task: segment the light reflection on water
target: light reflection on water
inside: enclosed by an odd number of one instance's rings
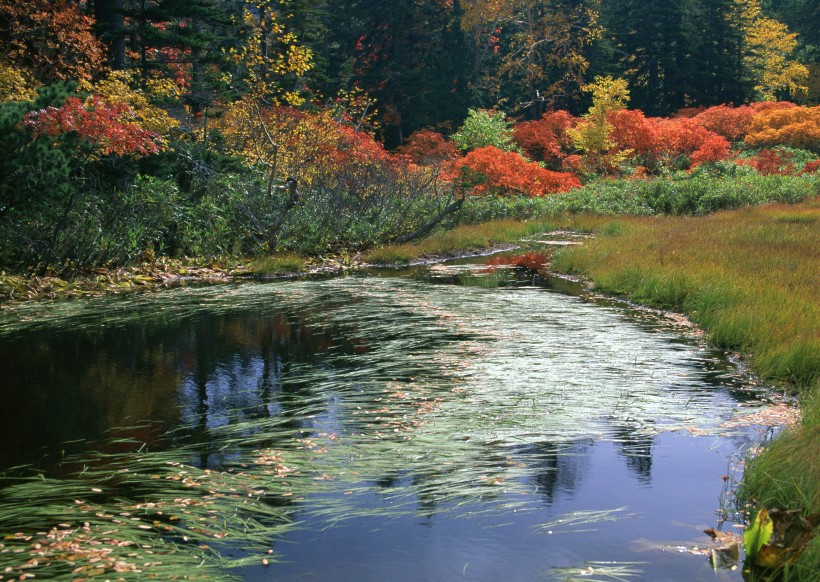
[[[697,342],[660,323],[635,320],[623,308],[596,306],[582,299],[534,287],[459,286],[385,276],[177,290],[145,297],[62,304],[43,320],[40,305],[1,315],[2,368],[9,381],[4,391],[10,403],[2,419],[2,466],[36,461],[59,474],[58,453],[66,440],[102,438],[109,429],[150,420],[150,432],[132,435],[145,440],[180,425],[182,438],[207,443],[190,464],[216,469],[248,462],[249,443],[291,453],[304,477],[294,494],[293,519],[298,523],[285,542],[272,542],[282,562],[239,570],[247,579],[394,580],[529,580],[548,575],[550,569],[592,560],[641,562],[642,580],[715,580],[704,558],[642,550],[657,541],[692,545],[704,527],[713,526],[729,455],[759,440],[756,431],[720,426],[756,396],[726,362]],[[537,526],[572,512],[612,510],[625,507],[618,519],[545,534]],[[233,427],[241,427],[244,444],[213,440]],[[281,432],[266,435],[265,420],[276,419]],[[690,437],[688,429],[711,436]]]

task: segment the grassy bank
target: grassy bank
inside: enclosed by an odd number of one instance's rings
[[[554,216],[522,221],[508,219],[496,220],[474,225],[466,225],[434,235],[415,243],[398,244],[379,247],[364,255],[365,261],[375,264],[406,264],[426,258],[454,256],[467,251],[479,251],[501,244],[518,242],[538,234],[559,229],[565,229],[577,232],[592,232],[612,221],[609,217],[587,215],[583,216]]]
[[[803,411],[802,423],[777,439],[766,451],[750,462],[739,495],[756,506],[799,510],[805,516],[820,514],[820,293],[820,199],[815,198],[795,206],[770,205],[698,217],[614,218],[599,231],[600,236],[586,244],[555,254],[556,269],[590,277],[598,290],[627,297],[636,302],[682,311],[704,329],[715,346],[745,354],[752,369],[765,380],[800,391]],[[820,542],[816,535],[808,550],[790,567],[790,579],[809,580],[820,570]]]

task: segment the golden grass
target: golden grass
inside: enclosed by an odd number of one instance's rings
[[[801,387],[815,386],[820,377],[820,210],[820,198],[796,206],[772,205],[718,213],[703,217],[615,218],[600,231],[602,235],[582,247],[568,249],[555,257],[556,267],[589,276],[599,290],[626,296],[635,301],[683,311],[704,328],[716,345],[748,354],[756,371],[764,378]]]
[[[588,276],[601,291],[627,296],[634,301],[683,311],[702,327],[715,345],[747,355],[754,371],[768,381],[800,390],[803,420],[799,426],[789,429],[761,454],[750,460],[739,493],[740,499],[759,507],[798,509],[808,516],[820,512],[820,317],[820,197],[795,205],[768,205],[698,217],[617,218],[599,228],[597,239],[554,255],[555,267]],[[785,575],[790,580],[807,580],[820,569],[820,538],[815,537],[796,564]]]

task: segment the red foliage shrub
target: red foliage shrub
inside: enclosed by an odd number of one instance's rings
[[[662,144],[659,139],[659,135],[656,118],[646,118],[642,111],[622,109],[610,112],[607,116],[607,120],[612,126],[611,138],[620,150],[631,150],[634,155],[642,156],[646,161],[651,162],[658,160],[663,153]]]
[[[794,156],[791,152],[768,149],[763,149],[754,157],[744,160],[739,160],[738,163],[742,165],[750,165],[759,173],[763,175],[790,175],[794,173],[795,167],[793,161]]]
[[[389,153],[384,149],[383,145],[368,134],[345,125],[340,124],[335,129],[337,136],[337,140],[331,156],[332,161],[338,164],[349,164],[368,165],[376,163],[391,163],[395,161]]]
[[[711,136],[717,135],[703,127],[693,119],[676,118],[674,119],[659,119],[657,127],[661,144],[661,149],[667,157],[690,156],[696,151],[700,149]]]
[[[800,176],[808,174],[812,174],[817,173],[820,169],[820,159],[807,163],[804,167],[798,174]]]
[[[582,184],[574,174],[548,170],[535,163],[530,162],[515,152],[505,152],[492,146],[487,146],[472,151],[455,163],[454,168],[471,187],[476,194],[509,191],[522,193],[532,197],[569,190]]]
[[[105,155],[151,154],[160,150],[159,137],[156,133],[144,129],[132,120],[133,112],[128,105],[107,103],[102,96],[95,96],[85,103],[77,97],[69,97],[61,107],[52,107],[29,113],[23,122],[33,129],[35,135],[57,136],[74,132],[85,142],[90,144]]]
[[[719,105],[704,110],[692,119],[708,130],[722,136],[732,142],[743,139],[751,127],[752,118],[756,111],[750,106],[733,107],[726,105]]]
[[[563,151],[570,147],[571,141],[568,135],[568,130],[575,126],[578,120],[565,110],[545,112],[539,120],[519,123],[514,128],[513,140],[529,157],[535,160],[550,163],[559,164],[566,155]]]
[[[432,165],[454,159],[460,155],[458,148],[453,142],[448,140],[441,134],[434,131],[424,129],[415,132],[409,136],[405,145],[396,149],[396,154],[405,156],[413,162],[422,165]]]
[[[730,142],[724,137],[713,133],[705,138],[698,148],[690,156],[691,168],[706,163],[711,163],[727,159],[729,158]]]
[[[520,255],[506,256],[496,256],[488,258],[484,263],[492,267],[512,265],[517,268],[525,269],[531,271],[539,272],[544,271],[550,260],[550,254],[543,252],[529,252]]]
[[[690,119],[695,117],[699,114],[703,112],[705,108],[701,106],[697,107],[690,107],[682,108],[669,117],[675,119],[679,118]]]

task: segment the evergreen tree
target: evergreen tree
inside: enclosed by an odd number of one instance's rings
[[[699,0],[693,7],[691,14],[692,30],[692,54],[690,65],[689,85],[692,104],[708,106],[726,103],[741,103],[749,99],[752,95],[753,84],[744,63],[744,36],[742,8],[735,0]]]
[[[666,115],[684,106],[687,92],[687,80],[686,59],[691,38],[687,33],[685,14],[689,8],[689,2],[670,2],[666,0],[606,0],[602,6],[605,23],[621,68],[620,74],[629,81],[633,106],[641,109],[649,115]]]
[[[345,18],[334,35],[334,42],[349,59],[339,64],[345,90],[359,86],[375,99],[380,112],[384,142],[389,147],[400,146],[409,134],[422,127],[435,126],[451,120],[461,120],[466,115],[468,58],[466,45],[460,25],[460,4],[457,0],[451,3],[429,0],[403,0],[389,4],[376,0],[342,0],[340,7]]]

